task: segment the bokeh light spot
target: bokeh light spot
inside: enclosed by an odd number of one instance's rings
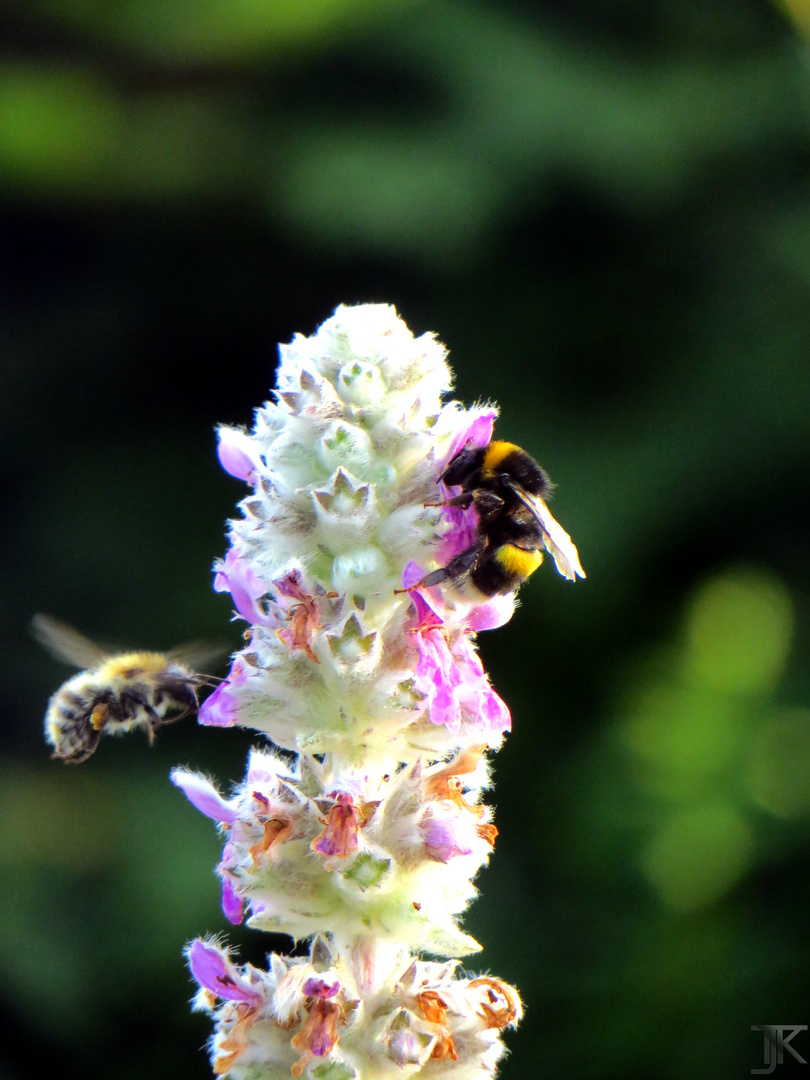
[[[639,781],[646,790],[665,798],[694,798],[716,783],[718,776],[735,757],[740,736],[738,719],[726,698],[665,682],[639,686],[629,704],[628,716],[620,728],[620,736],[643,766]]]
[[[748,747],[749,752],[745,770],[746,786],[753,800],[758,806],[779,817],[786,818],[801,816],[810,812],[810,708],[781,708],[766,716],[755,731]]]
[[[0,864],[9,867],[44,867],[67,870],[72,873],[86,873],[105,868],[112,860],[117,829],[114,801],[107,786],[86,773],[81,775],[74,769],[59,768],[58,763],[48,763],[41,769],[23,769],[9,762],[0,766],[0,818],[4,825],[0,833]]]
[[[361,242],[375,251],[407,250],[415,254],[448,257],[465,249],[475,237],[492,192],[491,184],[480,163],[467,161],[443,140],[416,138],[408,131],[372,131],[360,127],[352,133],[328,130],[289,142],[282,174],[273,182],[272,199],[279,202],[286,217],[314,240],[328,239],[336,245]],[[437,236],[442,242],[437,251]]]
[[[37,184],[75,182],[112,154],[119,138],[119,118],[112,102],[100,85],[85,72],[65,66],[42,66],[8,65],[0,70],[0,164],[6,174]]]
[[[117,0],[113,5],[101,0],[45,0],[54,16],[68,23],[86,27],[100,36],[125,43],[146,55],[211,63],[227,58],[248,57],[324,33],[346,18],[396,4],[396,0],[375,1],[367,0],[227,0],[174,0],[170,4],[159,0]]]
[[[786,660],[793,628],[793,611],[790,596],[782,583],[763,570],[749,570],[725,575],[708,582],[697,593],[689,611],[686,632],[685,674],[708,687],[729,692],[754,694],[770,689],[781,674]]]
[[[800,31],[806,35],[810,35],[810,4],[809,0],[779,0],[779,4],[789,15],[796,23]]]
[[[664,901],[673,909],[684,912],[699,909],[720,898],[739,881],[748,868],[751,861],[753,842],[749,826],[733,808],[722,802],[675,811],[652,838],[642,859],[643,872]]]

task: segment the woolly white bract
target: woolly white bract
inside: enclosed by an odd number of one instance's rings
[[[436,565],[438,537],[453,529],[437,506],[437,477],[452,455],[469,440],[488,443],[496,410],[482,407],[466,410],[440,399],[452,382],[442,346],[429,334],[416,339],[387,304],[338,309],[311,339],[298,337],[281,351],[276,400],[257,410],[253,433],[221,427],[219,455],[225,469],[251,483],[252,493],[240,503],[243,519],[231,523],[231,548],[218,567],[214,588],[231,591],[238,613],[251,624],[249,645],[236,657],[229,681],[201,711],[202,723],[242,725],[264,731],[279,747],[309,754],[333,753],[354,763],[387,756],[392,767],[425,753],[444,755],[461,742],[473,741],[497,748],[508,725],[508,711],[490,688],[469,641],[473,628],[505,621],[514,607],[509,596],[481,605],[458,600],[442,603],[441,655],[419,663],[432,629],[416,621],[410,595],[398,594],[406,567]],[[447,670],[435,680],[436,665]]]
[[[237,616],[247,621],[246,645],[234,658],[228,678],[202,706],[202,724],[247,727],[264,733],[279,748],[253,751],[244,783],[227,799],[204,776],[177,769],[172,778],[195,806],[217,822],[225,840],[220,865],[224,912],[230,920],[312,941],[309,959],[272,957],[269,971],[237,966],[220,943],[198,940],[189,947],[189,963],[200,988],[195,1004],[215,1015],[211,1058],[216,1074],[247,1080],[306,1075],[312,1080],[364,1080],[408,1076],[491,1077],[504,1048],[499,1033],[521,1017],[518,993],[495,977],[458,975],[454,963],[419,960],[421,951],[444,957],[464,956],[481,948],[457,923],[475,891],[471,880],[489,857],[497,832],[481,794],[489,784],[484,751],[498,748],[511,723],[507,708],[490,686],[473,643],[475,632],[501,625],[513,614],[514,596],[474,601],[447,590],[419,588],[422,577],[470,545],[475,529],[474,512],[443,508],[439,477],[462,447],[488,445],[496,410],[441,401],[452,382],[443,347],[429,334],[415,339],[390,305],[342,307],[312,336],[282,347],[275,401],[257,409],[253,431],[220,428],[219,458],[226,470],[251,486],[230,529],[231,548],[215,568],[215,589],[230,592]]]

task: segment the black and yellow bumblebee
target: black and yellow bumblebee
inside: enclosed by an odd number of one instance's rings
[[[434,505],[463,508],[474,507],[477,514],[477,536],[474,544],[454,557],[447,565],[428,574],[418,585],[430,586],[449,581],[464,591],[467,586],[486,597],[513,592],[541,565],[544,550],[551,554],[559,572],[569,580],[585,577],[575,545],[551,514],[545,501],[552,488],[548,475],[525,450],[509,442],[492,441],[484,447],[466,446],[455,455],[438,479],[449,487],[461,486],[461,493]]]
[[[188,716],[196,716],[199,710],[197,687],[215,685],[219,680],[193,672],[187,664],[212,659],[222,654],[223,649],[194,643],[168,653],[137,651],[111,654],[68,625],[49,616],[36,615],[31,629],[39,641],[57,658],[87,669],[73,676],[51,696],[45,718],[45,735],[53,750],[53,757],[71,763],[81,763],[94,753],[102,733],[121,734],[137,728],[145,730],[151,743],[158,728]]]

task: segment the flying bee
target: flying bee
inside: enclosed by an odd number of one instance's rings
[[[447,565],[428,574],[418,585],[430,586],[449,581],[463,589],[468,585],[486,597],[513,592],[542,564],[544,550],[551,554],[559,572],[570,580],[585,577],[575,545],[550,512],[544,500],[553,488],[545,471],[520,447],[504,441],[492,441],[484,447],[465,446],[452,458],[439,479],[449,486],[461,486],[461,493],[434,505],[463,508],[474,507],[477,515],[477,534],[474,544],[454,557]]]
[[[191,645],[164,654],[144,651],[111,654],[59,620],[41,614],[35,616],[32,625],[33,634],[55,657],[86,669],[65,682],[50,698],[45,719],[45,735],[54,750],[53,757],[72,763],[84,762],[95,750],[102,733],[118,734],[141,728],[146,731],[151,745],[157,728],[198,713],[197,687],[219,682],[211,677],[194,673],[188,665],[212,659],[223,651]]]

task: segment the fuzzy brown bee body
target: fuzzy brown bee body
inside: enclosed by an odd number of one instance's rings
[[[462,588],[470,586],[474,592],[486,597],[513,592],[542,564],[544,551],[551,553],[559,572],[570,580],[585,577],[576,548],[568,535],[550,513],[545,501],[552,487],[547,474],[526,451],[509,442],[493,441],[484,447],[465,447],[454,456],[440,477],[447,486],[461,486],[461,493],[443,501],[440,505],[464,508],[474,506],[477,516],[477,536],[474,544],[454,557],[447,565],[426,576],[419,584],[429,586],[449,581]]]
[[[158,728],[199,712],[197,686],[210,683],[209,678],[194,673],[171,653],[133,652],[109,655],[70,627],[46,616],[37,616],[34,621],[34,632],[41,642],[59,658],[88,667],[64,683],[50,698],[45,719],[45,736],[54,751],[53,756],[66,762],[77,763],[84,761],[94,752],[102,734],[122,734],[138,728],[146,731],[151,743]]]

